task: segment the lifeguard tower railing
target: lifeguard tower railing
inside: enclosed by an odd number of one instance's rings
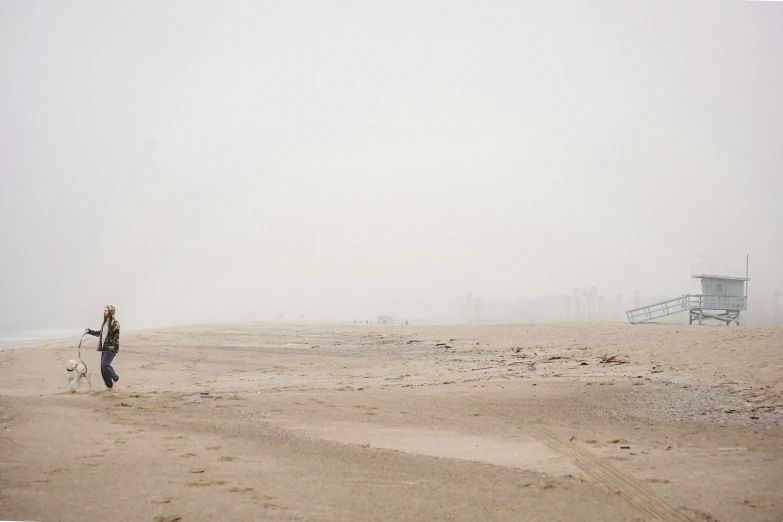
[[[635,309],[626,311],[627,318],[630,323],[635,324],[652,321],[664,317],[687,311],[711,310],[740,311],[747,309],[747,298],[743,296],[728,296],[693,294],[687,294],[672,299],[656,303]]]

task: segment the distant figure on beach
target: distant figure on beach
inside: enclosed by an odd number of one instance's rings
[[[111,364],[119,349],[120,324],[115,317],[116,309],[111,305],[107,305],[104,309],[104,316],[103,323],[100,330],[93,330],[86,328],[84,333],[99,337],[98,349],[101,353],[101,373],[107,389],[116,389],[119,378]]]

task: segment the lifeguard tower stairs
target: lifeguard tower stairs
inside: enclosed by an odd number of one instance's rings
[[[644,323],[683,312],[689,312],[689,323],[693,324],[694,320],[701,324],[705,320],[711,319],[720,321],[728,326],[733,322],[740,325],[740,312],[747,309],[747,284],[749,278],[707,275],[703,274],[691,276],[701,280],[702,294],[687,294],[665,301],[626,311],[627,320],[633,324]]]

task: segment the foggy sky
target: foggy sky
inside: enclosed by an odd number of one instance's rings
[[[704,272],[742,276],[750,252],[750,295],[767,297],[783,286],[783,3],[730,1],[688,2],[146,2],[3,1],[0,13],[0,327],[96,327],[104,304],[114,304],[124,328],[188,322],[260,318],[319,307],[355,305],[393,299],[449,299],[469,293],[496,298],[531,298],[595,285],[606,294],[678,295],[695,291],[689,275]]]

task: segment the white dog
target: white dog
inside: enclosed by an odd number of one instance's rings
[[[92,387],[91,382],[92,369],[88,369],[84,364],[78,364],[75,360],[71,359],[66,364],[66,374],[71,391],[74,393],[81,383],[82,378],[86,379],[90,387]]]

